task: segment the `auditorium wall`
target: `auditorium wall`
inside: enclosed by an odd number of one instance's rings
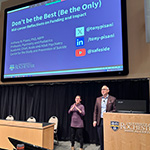
[[[145,23],[144,8],[144,0],[127,0],[127,17],[128,37],[128,49],[129,69],[129,73],[127,76],[107,77],[88,78],[82,79],[57,80],[31,81],[27,83],[34,83],[51,82],[59,82],[73,81],[100,80],[105,80],[124,79],[144,78],[149,78],[150,76],[150,66],[149,68],[150,62],[150,43],[146,43]],[[29,0],[2,0],[0,2],[1,3],[0,20],[0,61],[2,58],[2,53],[3,33],[3,27],[4,13],[3,12],[5,8],[12,6],[29,1]],[[0,62],[0,71],[1,69],[1,60]],[[25,83],[27,82],[16,82],[19,83]],[[0,82],[0,84],[5,84],[1,82]],[[7,84],[11,84],[9,83],[4,83]]]

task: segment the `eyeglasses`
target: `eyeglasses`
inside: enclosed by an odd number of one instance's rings
[[[103,90],[109,90],[107,89],[100,89]]]

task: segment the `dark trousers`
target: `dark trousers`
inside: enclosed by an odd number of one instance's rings
[[[71,127],[71,145],[73,148],[75,141],[75,136],[77,135],[79,139],[80,144],[80,148],[83,148],[83,128],[75,128]]]
[[[103,119],[101,117],[100,123],[97,127],[97,131],[99,139],[100,144],[101,146],[101,150],[104,150],[104,144],[103,131]]]

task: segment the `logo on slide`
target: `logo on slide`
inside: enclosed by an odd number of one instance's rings
[[[16,68],[15,67],[14,65],[10,65],[9,69],[12,71]]]
[[[84,44],[84,37],[79,37],[81,38],[76,38],[76,47],[83,46]]]
[[[76,37],[84,36],[84,27],[78,27],[80,28],[76,28]]]
[[[113,121],[109,122],[111,123],[111,128],[115,131],[117,131],[119,128],[119,122],[117,121]]]
[[[76,57],[79,57],[87,55],[86,54],[86,49],[77,49],[75,53]]]
[[[11,71],[15,70],[19,70],[22,69],[20,70],[24,69],[35,68],[35,64],[29,63],[23,63],[21,64],[13,64],[9,66],[9,68]]]

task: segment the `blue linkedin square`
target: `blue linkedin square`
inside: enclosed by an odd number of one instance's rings
[[[84,45],[84,37],[79,37],[81,38],[76,38],[76,47],[79,47]]]

